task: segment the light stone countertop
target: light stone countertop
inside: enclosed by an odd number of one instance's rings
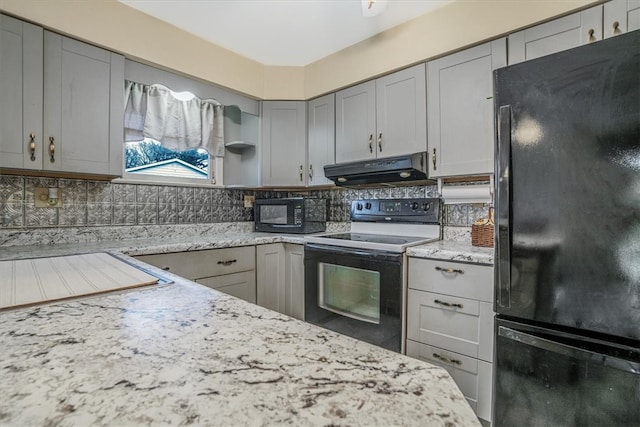
[[[410,247],[405,251],[409,257],[424,258],[453,261],[489,265],[494,265],[494,248],[478,247],[474,246],[468,241],[459,241],[443,240],[423,245]]]
[[[441,426],[479,426],[479,422],[462,394],[444,369],[317,327],[234,298],[141,263],[125,255],[118,255],[123,259],[174,279],[173,283],[0,312],[0,424],[12,426],[45,425],[209,425],[213,426],[260,425]],[[119,250],[132,252],[150,250],[188,248],[188,242],[123,243]],[[253,244],[260,240],[245,240],[249,237],[226,235],[216,245]]]

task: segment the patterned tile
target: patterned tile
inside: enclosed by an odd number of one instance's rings
[[[177,205],[176,203],[159,203],[158,208],[158,224],[175,224],[178,222]]]
[[[111,204],[113,200],[113,186],[110,182],[98,181],[88,181],[87,186],[87,203],[98,203]]]
[[[141,224],[158,224],[158,203],[150,203],[148,204],[136,204],[136,223],[140,225]]]
[[[213,222],[212,219],[212,209],[210,204],[203,204],[201,205],[199,204],[195,206],[196,223],[209,223]]]
[[[410,187],[405,187],[405,194],[407,198],[421,198],[426,197],[426,190],[425,186],[408,186]]]
[[[81,226],[87,224],[87,207],[86,203],[78,204],[69,204],[65,201],[63,208],[59,209],[58,216],[58,224],[62,226]]]
[[[178,205],[178,210],[177,214],[178,216],[178,223],[196,223],[195,210],[195,205],[190,204],[188,205]]]
[[[179,205],[191,205],[195,204],[194,188],[188,187],[177,187],[177,200]]]
[[[225,190],[217,189],[212,189],[211,196],[212,194],[212,205],[215,206],[219,206],[224,204],[225,202],[225,198],[224,194]]]
[[[171,204],[175,205],[177,202],[177,188],[169,186],[161,186],[158,190],[159,200],[159,204]]]
[[[20,202],[15,203],[11,202],[0,202],[0,226],[10,228],[24,227],[24,211],[25,205]]]
[[[243,221],[254,221],[254,209],[252,208],[243,208]]]
[[[153,204],[158,204],[158,187],[149,185],[136,185],[136,205]]]
[[[30,177],[25,177],[25,201],[29,206],[29,204],[33,205],[34,201],[34,194],[35,188],[53,188],[58,187],[58,180],[54,178]]]
[[[87,181],[83,180],[67,179],[60,179],[58,184],[60,189],[62,190],[62,195],[64,204],[86,204],[87,200]]]
[[[206,204],[211,205],[212,201],[212,192],[210,188],[195,188],[194,191],[194,195],[195,203],[200,205],[204,205]]]
[[[229,214],[230,207],[221,204],[217,205],[214,204],[212,208],[212,222],[227,222],[230,215]],[[252,210],[253,212],[253,208],[249,208]]]
[[[426,197],[438,197],[438,190],[437,185],[431,185],[426,187]]]
[[[469,225],[473,225],[474,222],[478,219],[484,219],[488,218],[489,210],[489,206],[471,204],[469,207]]]
[[[124,204],[120,203],[113,205],[113,214],[112,225],[136,225],[136,204]]]
[[[468,204],[454,204],[450,205],[446,205],[446,220],[445,225],[464,226],[468,226],[469,222],[468,214],[469,206]]]
[[[33,202],[25,204],[25,225],[28,227],[45,227],[58,225],[58,212],[59,208],[35,208]]]
[[[112,211],[113,209],[111,203],[108,204],[104,203],[87,203],[87,225],[111,225],[112,221]]]
[[[135,204],[136,200],[136,186],[131,184],[112,184],[113,192],[113,203],[118,204]]]
[[[227,221],[232,222],[234,222],[243,221],[244,209],[242,206],[231,206],[231,207],[228,212],[229,212],[228,216]]]
[[[24,201],[24,178],[19,176],[0,176],[0,202],[7,202],[16,203]]]

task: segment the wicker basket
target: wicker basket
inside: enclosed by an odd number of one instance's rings
[[[472,246],[487,247],[494,247],[494,225],[492,207],[489,210],[489,215],[488,219],[479,219],[475,221],[472,225],[471,235],[472,241]]]

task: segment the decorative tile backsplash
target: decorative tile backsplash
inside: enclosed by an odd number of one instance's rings
[[[6,175],[0,175],[0,228],[68,227],[187,224],[200,224],[247,221],[253,221],[253,208],[244,208],[244,195],[253,195],[258,198],[283,197],[292,197],[300,194],[295,192],[204,188],[115,183],[75,179],[30,177]],[[303,195],[328,199],[328,221],[335,222],[349,221],[349,209],[352,200],[368,198],[394,198],[435,197],[437,189],[436,185],[348,189],[340,188],[328,190],[302,190]],[[450,226],[469,226],[478,218],[488,216],[488,207],[480,205],[463,204],[459,205],[446,205],[443,214],[443,224]],[[63,194],[63,207],[59,209],[53,208],[34,208],[33,189],[37,187],[60,187]]]

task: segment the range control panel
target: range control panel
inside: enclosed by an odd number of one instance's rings
[[[406,222],[429,223],[440,223],[440,199],[434,198],[416,198],[414,199],[372,199],[356,200],[352,202],[351,209],[351,220],[356,221],[379,222]]]

